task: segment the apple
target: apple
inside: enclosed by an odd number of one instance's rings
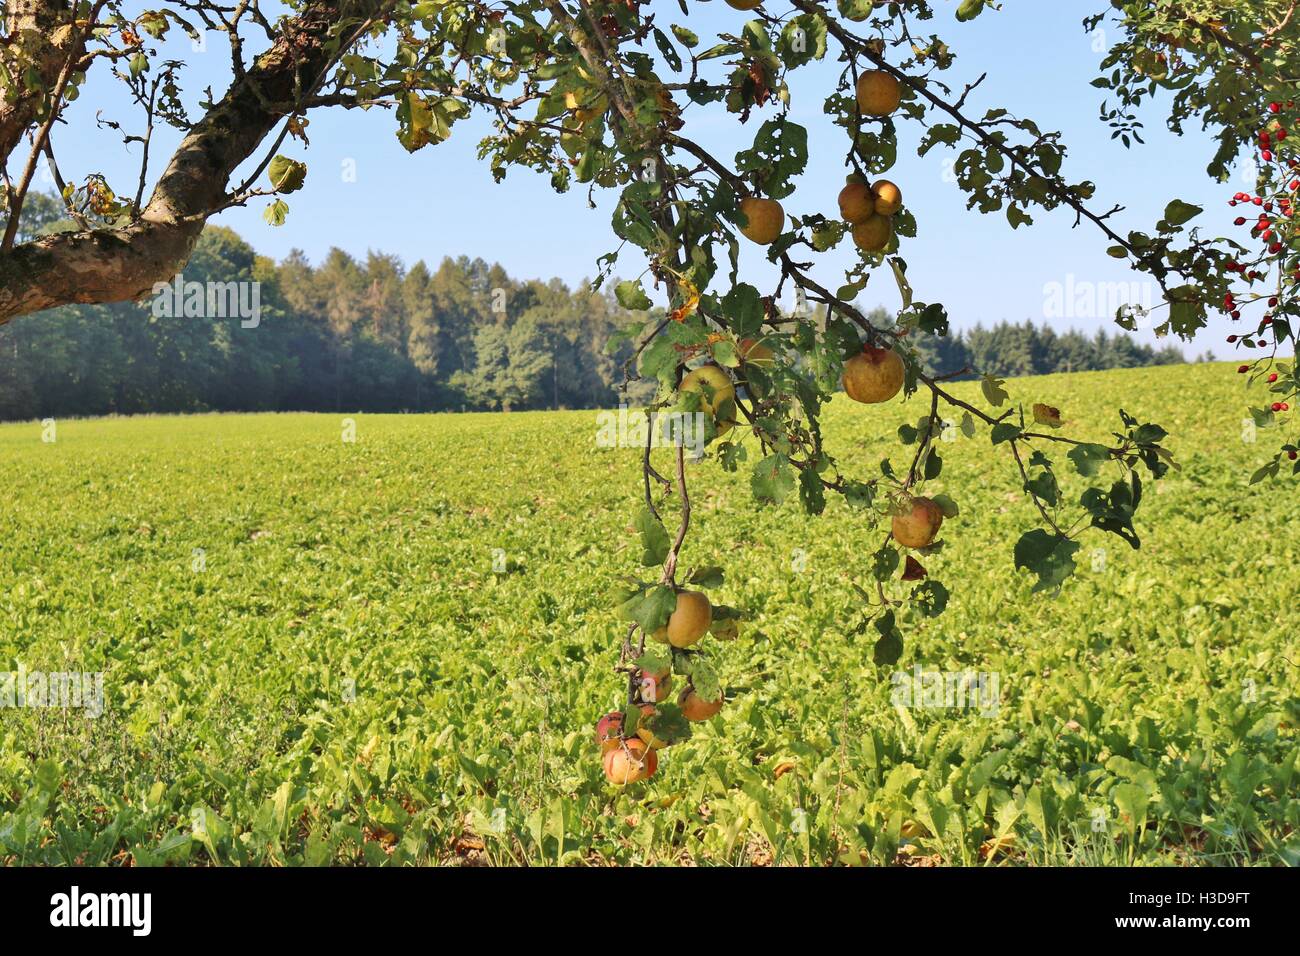
[[[874,347],[867,344],[861,352],[853,356],[845,363],[843,377],[844,388],[850,398],[861,403],[872,404],[887,401],[897,395],[904,383],[905,369],[902,360],[892,349]]]
[[[647,779],[653,775],[657,769],[657,755],[638,737],[621,742],[621,745],[607,751],[602,758],[604,772],[608,780],[616,786],[621,786]]]
[[[923,548],[934,542],[943,520],[942,510],[932,499],[924,497],[913,497],[906,505],[907,510],[900,514],[894,515],[892,519],[892,535],[899,544],[911,548]]]

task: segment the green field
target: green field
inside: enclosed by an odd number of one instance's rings
[[[997,674],[999,708],[894,708],[889,669],[871,664],[871,639],[849,634],[859,617],[852,583],[864,580],[882,532],[837,500],[811,519],[795,503],[756,509],[745,473],[726,475],[713,460],[693,466],[694,517],[683,565],[722,564],[728,577],[717,598],[750,612],[738,642],[707,641],[728,688],[728,705],[687,742],[664,751],[657,776],[619,793],[605,782],[592,731],[596,717],[620,703],[622,679],[612,671],[623,629],[610,604],[619,576],[637,572],[639,549],[629,526],[639,495],[639,452],[595,447],[595,412],[356,417],[356,443],[341,441],[342,415],[223,415],[58,422],[56,442],[43,442],[40,423],[0,425],[0,478],[5,488],[0,565],[0,670],[103,672],[105,707],[98,719],[72,708],[0,708],[0,861],[28,863],[743,864],[1300,864],[1298,769],[1300,614],[1294,586],[1300,506],[1291,481],[1246,487],[1251,470],[1278,445],[1274,433],[1243,443],[1244,390],[1228,365],[1197,365],[1013,380],[1012,400],[1059,404],[1074,436],[1105,442],[1121,408],[1166,427],[1182,471],[1149,488],[1139,518],[1141,552],[1102,534],[1085,535],[1079,572],[1056,598],[1030,594],[1031,576],[1013,569],[1011,546],[1036,518],[1013,467],[983,432],[946,448],[942,489],[962,506],[930,568],[954,593],[943,617],[909,626],[899,667]],[[841,399],[826,412],[828,447],[863,478],[887,455],[907,464],[893,431],[927,409],[850,407]],[[1005,833],[1005,853],[981,852]]]

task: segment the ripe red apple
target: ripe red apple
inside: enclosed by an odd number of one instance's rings
[[[724,702],[721,692],[715,701],[706,701],[691,688],[685,688],[679,697],[678,703],[684,717],[690,721],[702,721],[710,719],[720,711]]]
[[[653,775],[657,769],[657,755],[640,738],[633,738],[606,752],[603,757],[603,769],[608,780],[616,786],[621,786],[647,779]]]
[[[622,730],[624,716],[622,712],[615,711],[607,714],[598,721],[596,729],[597,741],[603,754],[618,746]]]
[[[907,509],[904,513],[892,516],[892,533],[895,540],[901,545],[911,548],[923,548],[934,542],[943,520],[942,510],[933,500],[925,497],[913,497],[907,505]]]

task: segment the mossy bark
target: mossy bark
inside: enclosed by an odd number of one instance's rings
[[[16,316],[67,304],[137,300],[149,294],[155,283],[167,281],[186,263],[208,217],[228,202],[229,181],[235,169],[250,157],[280,121],[301,108],[301,99],[346,50],[355,33],[338,36],[337,25],[379,15],[392,4],[382,0],[319,0],[306,4],[274,43],[185,136],[166,166],[139,218],[121,227],[59,233],[25,243],[0,258],[0,325]]]

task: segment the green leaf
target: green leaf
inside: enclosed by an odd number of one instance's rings
[[[671,338],[664,334],[656,337],[642,353],[639,368],[640,374],[644,377],[657,380],[666,385],[672,384],[680,356]]]
[[[699,37],[692,31],[680,25],[672,24],[671,29],[673,34],[679,42],[689,49],[692,49],[699,44]]]
[[[795,478],[787,456],[775,452],[755,464],[751,480],[751,486],[755,497],[760,501],[780,505],[795,488]]]
[[[682,68],[682,61],[671,41],[661,29],[654,28],[653,33],[656,44],[667,63],[674,72],[680,72]]]
[[[657,566],[663,563],[671,549],[671,540],[661,521],[646,507],[642,507],[635,520],[634,525],[639,534],[642,547],[641,563],[645,566]]]
[[[705,658],[699,655],[677,655],[685,658],[688,662],[686,669],[692,686],[700,697],[707,701],[717,700],[722,694],[721,684],[715,669]]]
[[[1094,477],[1100,473],[1103,465],[1108,461],[1110,456],[1109,451],[1105,446],[1085,443],[1072,447],[1067,455],[1080,475],[1086,477]]]
[[[1130,832],[1140,832],[1145,826],[1150,797],[1142,787],[1133,783],[1119,783],[1111,790],[1111,795],[1117,809],[1126,820],[1126,826]]]
[[[806,513],[813,515],[820,515],[824,510],[826,501],[824,488],[820,476],[812,468],[806,468],[799,471],[799,483],[800,499]]]
[[[1021,434],[1021,430],[1018,425],[1010,422],[1000,422],[993,426],[991,432],[992,445],[997,445],[1001,443],[1014,440]]]
[[[873,662],[878,665],[894,665],[900,659],[903,651],[903,642],[902,635],[896,624],[894,612],[889,610],[873,621],[873,625],[880,635],[873,648]]]
[[[984,397],[989,404],[995,407],[1000,406],[1010,398],[1007,392],[1003,387],[1005,381],[994,377],[986,373],[982,378],[981,386]]]
[[[791,67],[797,67],[816,59],[820,60],[824,57],[827,49],[827,25],[821,14],[803,14],[790,20],[782,31],[778,48],[785,62]]]
[[[946,608],[949,597],[949,590],[941,583],[932,579],[924,582],[912,591],[912,598],[923,615],[933,618],[941,615]]]
[[[274,226],[279,226],[283,225],[286,219],[289,207],[283,200],[277,199],[269,205],[264,212],[264,218],[267,223]]]
[[[843,494],[846,504],[852,508],[863,508],[870,507],[874,499],[874,486],[863,482],[851,480],[845,482],[843,489]]]
[[[905,311],[911,307],[913,296],[913,292],[905,273],[905,264],[896,256],[892,256],[888,259],[902,298],[902,307]]]
[[[692,729],[689,723],[676,705],[669,703],[660,703],[651,713],[640,716],[639,726],[644,728],[668,745],[682,742],[691,736]]]
[[[282,155],[276,155],[270,162],[267,170],[268,176],[273,188],[280,193],[292,193],[302,187],[307,171],[307,167],[305,163],[292,160]]]
[[[1055,476],[1050,470],[1042,470],[1024,483],[1025,490],[1048,505],[1054,507],[1059,502],[1059,490]]]
[[[1032,590],[1036,592],[1059,587],[1075,570],[1074,556],[1080,548],[1078,542],[1049,533],[1042,529],[1035,529],[1022,535],[1015,547],[1015,565],[1017,569],[1025,568],[1038,575],[1038,580]]]
[[[946,494],[940,493],[932,496],[932,500],[940,509],[945,519],[949,519],[957,517],[959,513],[959,508],[957,504],[951,497]]]
[[[672,588],[665,585],[655,585],[635,595],[623,604],[620,610],[624,619],[634,621],[649,635],[665,625],[676,606],[676,595]]]
[[[740,337],[753,335],[759,333],[764,317],[764,310],[758,290],[749,284],[741,283],[733,287],[723,298],[720,303],[723,314],[731,323],[733,331]]]
[[[652,303],[644,291],[638,280],[625,280],[616,285],[615,292],[617,300],[623,308],[633,311],[644,311],[652,308]]]
[[[1167,205],[1164,214],[1164,220],[1171,225],[1179,226],[1191,220],[1203,212],[1203,207],[1191,204],[1175,199]]]
[[[705,588],[714,588],[721,587],[725,580],[725,573],[723,568],[716,566],[705,566],[694,570],[689,579],[689,583]]]
[[[1249,480],[1250,485],[1256,484],[1268,478],[1276,477],[1280,469],[1280,460],[1276,458],[1262,466],[1253,473]]]
[[[673,657],[670,646],[652,643],[647,645],[644,653],[631,663],[639,669],[653,673],[659,673],[672,668],[673,664]]]
[[[872,572],[874,577],[879,581],[886,581],[890,579],[899,566],[900,557],[899,550],[887,543],[873,553],[873,565]]]

